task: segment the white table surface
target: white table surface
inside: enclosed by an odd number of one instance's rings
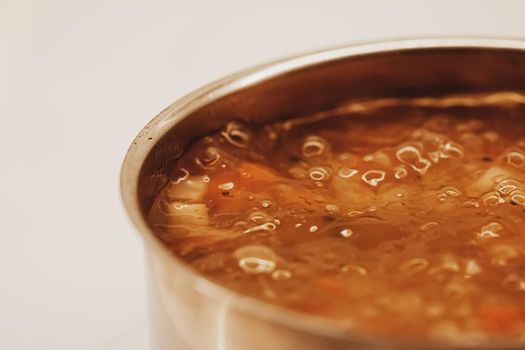
[[[102,1],[0,0],[0,349],[147,350],[147,337],[141,242],[128,221],[121,205],[118,184],[119,168],[129,143],[145,123],[173,100],[210,81],[244,67],[303,51],[365,41],[407,37],[462,35],[525,38],[525,2],[521,1],[229,1]]]

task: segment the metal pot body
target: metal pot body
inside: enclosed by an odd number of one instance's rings
[[[127,211],[145,241],[151,320],[151,345],[153,350],[285,350],[296,349],[309,350],[350,349],[354,350],[389,349],[440,349],[437,344],[401,344],[349,334],[328,321],[282,309],[245,297],[218,285],[193,271],[180,260],[170,254],[158,240],[145,218],[156,194],[166,184],[174,163],[190,140],[216,130],[233,118],[262,122],[314,113],[349,101],[390,97],[410,97],[525,89],[525,42],[507,40],[469,39],[426,39],[391,42],[347,47],[295,57],[246,70],[211,84],[177,101],[164,110],[143,129],[131,145],[123,165],[121,176],[122,195]],[[484,349],[518,348],[513,346],[487,344]]]

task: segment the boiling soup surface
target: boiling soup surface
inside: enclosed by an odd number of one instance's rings
[[[525,109],[523,97],[512,92],[486,95],[435,98],[389,99],[352,103],[330,110],[264,125],[233,120],[219,132],[195,140],[176,164],[170,181],[158,195],[147,218],[165,245],[200,273],[235,291],[283,307],[333,320],[351,330],[390,337],[478,343],[500,339],[525,340]]]

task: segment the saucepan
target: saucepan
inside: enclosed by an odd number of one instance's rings
[[[228,120],[235,119],[263,122],[309,114],[332,108],[349,101],[391,97],[411,97],[513,90],[525,90],[525,42],[510,40],[452,38],[395,41],[346,47],[303,55],[247,69],[206,86],[173,103],[146,125],[130,146],[122,167],[121,187],[124,204],[131,219],[143,239],[146,253],[147,277],[149,301],[151,350],[265,350],[390,349],[442,349],[440,344],[399,342],[352,333],[327,320],[286,310],[242,295],[221,286],[194,271],[162,245],[145,218],[156,194],[167,182],[174,163],[192,139],[220,129]],[[495,350],[525,348],[525,344],[500,344],[479,344],[475,349],[491,349]]]

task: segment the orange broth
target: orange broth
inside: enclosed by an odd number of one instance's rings
[[[525,108],[512,92],[492,95],[409,99],[388,99],[349,104],[333,110],[263,125],[232,120],[222,131],[195,140],[175,166],[170,182],[157,196],[148,219],[166,246],[200,273],[235,291],[286,308],[331,319],[353,330],[390,337],[461,342],[481,342],[502,339],[525,340]]]

